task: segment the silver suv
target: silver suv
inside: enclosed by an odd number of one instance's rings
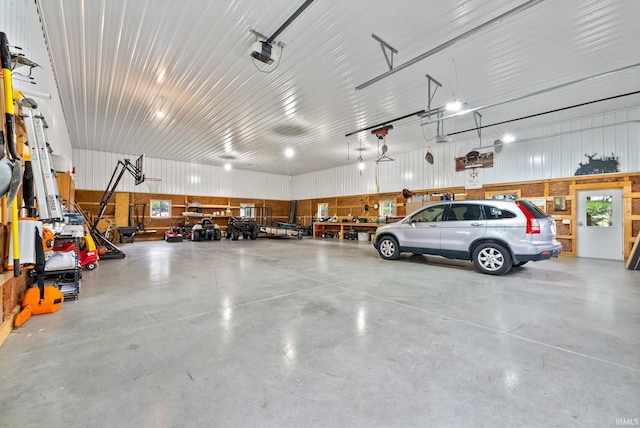
[[[483,273],[497,275],[505,274],[514,266],[521,266],[530,261],[544,260],[558,256],[563,246],[556,240],[556,229],[554,220],[528,200],[492,200],[443,201],[422,208],[412,213],[399,222],[380,226],[376,232],[374,245],[383,259],[397,259],[401,252],[435,255],[453,259],[472,260],[477,268]]]

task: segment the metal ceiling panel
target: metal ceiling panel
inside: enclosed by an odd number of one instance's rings
[[[144,153],[153,158],[217,166],[232,163],[233,168],[287,175],[297,175],[353,163],[360,153],[367,160],[378,158],[377,140],[368,130],[347,138],[349,132],[425,109],[429,100],[426,73],[443,83],[433,97],[432,106],[439,107],[455,97],[463,101],[467,110],[518,98],[522,100],[480,110],[483,126],[640,90],[640,66],[603,76],[608,71],[640,64],[638,51],[640,2],[612,0],[536,1],[527,9],[474,32],[475,28],[528,2],[507,0],[464,0],[442,2],[418,0],[390,2],[365,0],[313,2],[276,40],[285,44],[279,62],[271,67],[251,59],[248,52],[256,39],[250,29],[269,36],[303,3],[284,0],[261,1],[83,0],[38,1],[73,148],[116,153]],[[507,129],[514,130],[639,105],[640,98],[637,94],[484,129],[482,135],[488,142]],[[421,126],[426,120],[412,117],[394,123],[386,142],[392,155],[413,152],[434,144],[435,124]],[[374,33],[396,49],[395,68],[442,45],[447,47],[361,90],[354,88],[388,71],[380,44],[370,36]],[[474,115],[468,114],[444,121],[446,134],[472,130],[451,137],[452,143],[474,139]],[[580,79],[584,81],[535,96],[524,96]],[[296,151],[290,160],[283,153],[288,146]],[[469,37],[446,45],[468,31]],[[160,108],[165,114],[161,120],[155,114]]]

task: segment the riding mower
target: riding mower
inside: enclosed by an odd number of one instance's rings
[[[183,236],[181,231],[179,227],[175,227],[172,223],[169,228],[166,230],[165,235],[165,241],[168,242],[182,242],[183,240]]]
[[[202,218],[200,222],[194,225],[191,230],[191,241],[212,240],[220,240],[222,236],[221,230],[217,224],[213,223],[210,218]]]

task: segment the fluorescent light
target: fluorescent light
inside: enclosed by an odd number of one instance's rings
[[[457,101],[454,101],[447,103],[445,107],[447,111],[456,112],[460,111],[462,107],[462,103],[461,102],[456,100]]]
[[[291,148],[287,148],[285,151],[285,156],[288,158],[292,158],[294,155],[294,150]]]

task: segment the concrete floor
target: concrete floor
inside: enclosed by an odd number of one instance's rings
[[[383,261],[369,243],[333,240],[257,240],[184,243],[142,242],[122,245],[126,259],[102,261],[95,271],[85,272],[79,302],[66,302],[58,313],[34,317],[11,334],[0,350],[0,427],[408,427],[617,426],[640,419],[640,272],[627,272],[621,262],[568,258],[530,264],[501,278],[478,274],[469,263],[414,256],[395,261]]]

